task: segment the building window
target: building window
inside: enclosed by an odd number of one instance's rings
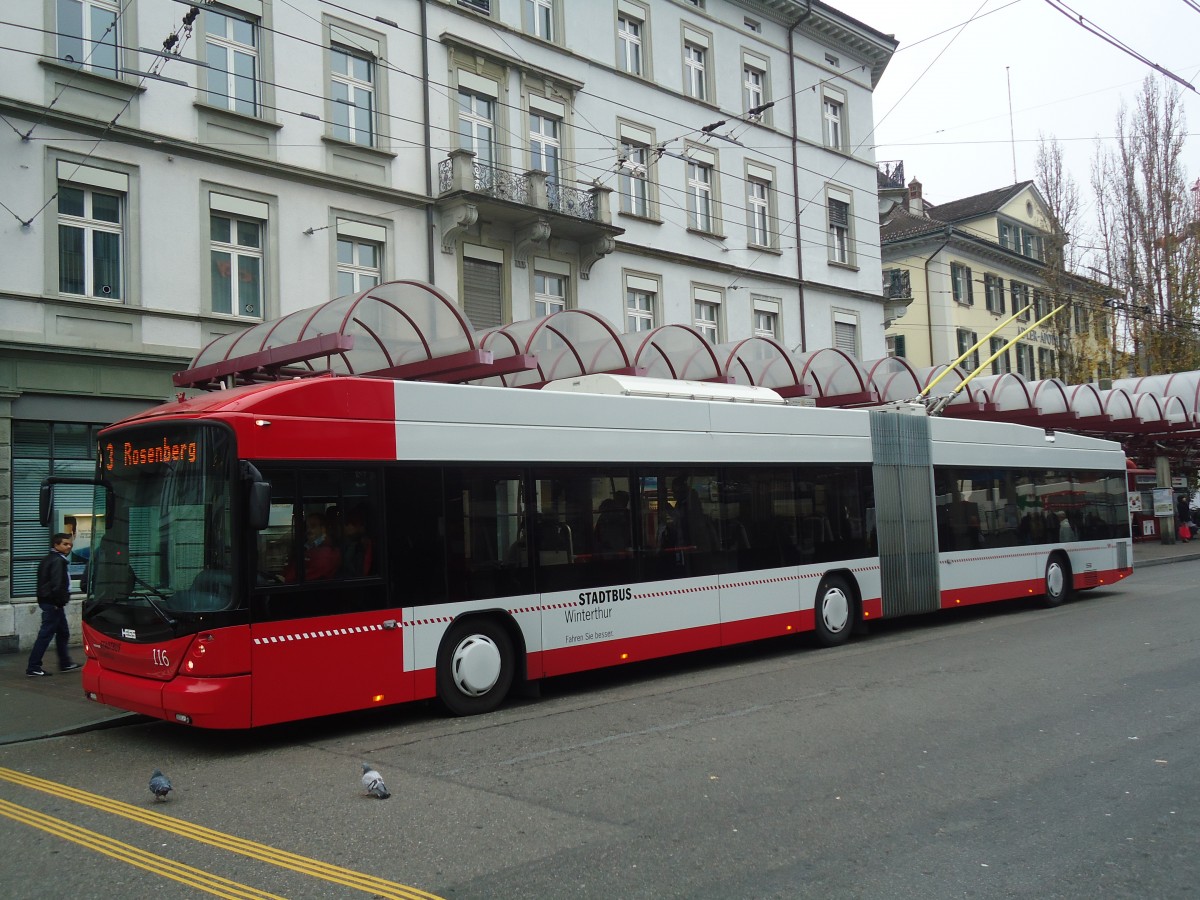
[[[495,133],[494,114],[495,103],[492,99],[460,89],[458,93],[458,128],[460,148],[473,151],[476,155],[476,161],[482,165],[490,167],[494,164]]]
[[[964,329],[956,329],[957,354],[959,358],[978,342],[978,337],[976,332]],[[959,365],[971,372],[979,367],[979,353],[976,347]]]
[[[745,65],[743,72],[743,91],[744,111],[748,113],[752,110],[762,106],[765,96],[765,76],[764,72],[750,65]]]
[[[1003,279],[993,274],[987,273],[984,278],[985,296],[985,306],[992,313],[1003,314],[1005,310]]]
[[[1017,368],[1017,374],[1028,380],[1033,380],[1035,377],[1034,362],[1034,349],[1032,345],[1020,341],[1015,347],[1015,351]]]
[[[829,245],[830,260],[837,263],[847,264],[851,263],[850,234],[850,207],[849,202],[831,197],[827,201]]]
[[[548,176],[547,182],[550,187],[554,187],[560,179],[560,120],[538,112],[530,112],[530,132],[529,137],[530,145],[531,169],[546,172]]]
[[[1029,286],[1021,283],[1015,280],[1010,280],[1010,285],[1011,305],[1014,313],[1021,311],[1019,318],[1020,321],[1029,321],[1030,317],[1030,313],[1026,307],[1029,306]]]
[[[1075,333],[1080,334],[1087,334],[1090,329],[1090,318],[1088,309],[1077,303],[1073,309],[1073,325]]]
[[[1043,347],[1038,349],[1037,353],[1038,357],[1038,369],[1040,378],[1045,379],[1055,377],[1057,366],[1056,355],[1053,349]]]
[[[685,93],[692,98],[703,101],[707,99],[706,65],[707,53],[705,48],[691,42],[685,42],[684,47],[685,81]]]
[[[504,305],[503,292],[504,274],[501,254],[484,247],[470,249],[464,246],[464,256],[462,260],[463,298],[463,309],[472,325],[478,329],[500,326],[504,320]],[[467,257],[468,252],[479,253],[478,257]],[[501,259],[486,258],[494,255]]]
[[[963,305],[973,305],[973,286],[971,268],[952,262],[951,267],[951,276],[952,292],[954,301]]]
[[[758,178],[752,177],[747,180],[747,211],[749,227],[749,243],[764,247],[770,246],[771,234],[769,226],[770,220],[770,183]]]
[[[858,326],[856,317],[848,314],[835,312],[833,327],[833,347],[853,357],[857,357],[859,353],[858,340]]]
[[[262,318],[263,288],[264,241],[265,222],[247,217],[213,213],[210,218],[211,260],[211,300],[213,312],[251,318]]]
[[[619,170],[620,207],[622,212],[643,217],[649,217],[648,147],[631,144],[623,144],[623,157]]]
[[[843,126],[845,101],[841,95],[826,91],[823,95],[823,117],[824,145],[830,149],[845,150],[845,135]]]
[[[1001,220],[998,227],[1000,245],[1004,248],[1025,256],[1044,262],[1045,256],[1044,237],[1035,230],[1025,226]]]
[[[338,236],[337,242],[337,268],[336,275],[338,296],[358,293],[379,284],[381,280],[381,247],[379,243]]]
[[[826,52],[824,56],[825,62],[829,65],[835,68],[840,67],[840,59],[831,53]]]
[[[525,29],[529,34],[547,41],[552,41],[554,37],[553,30],[553,0],[524,0]]]
[[[492,0],[458,0],[458,6],[486,14],[491,14]]]
[[[747,30],[756,33],[761,33],[762,29],[761,22],[746,16],[748,17],[744,17],[744,25]]]
[[[35,597],[37,592],[37,571],[40,558],[44,556],[52,533],[61,531],[74,534],[75,541],[67,572],[71,579],[78,578],[92,546],[93,488],[88,485],[59,485],[54,492],[54,518],[47,528],[39,522],[39,486],[46,476],[73,476],[84,479],[94,475],[96,467],[95,456],[100,425],[79,423],[49,422],[13,419],[11,423],[11,442],[6,438],[5,451],[11,453],[11,499],[10,564],[10,597]]]
[[[58,260],[60,293],[110,300],[121,300],[123,296],[123,194],[60,182],[58,188]]]
[[[643,47],[642,38],[644,26],[644,22],[622,12],[618,17],[618,65],[621,70],[639,76],[643,74],[643,66],[642,59]]]
[[[117,6],[115,0],[57,0],[57,54],[62,61],[108,77],[118,76],[117,63],[118,29]]]
[[[547,273],[538,271],[534,276],[534,314],[535,318],[543,317],[566,309],[566,278],[561,275]]]
[[[719,343],[719,314],[722,297],[720,291],[709,288],[693,287],[693,325],[707,340],[714,344]]]
[[[998,338],[994,337],[989,340],[989,356],[995,356],[991,363],[991,374],[1005,374],[1011,371],[1008,349],[1000,350],[1007,343],[1003,338]]]
[[[713,232],[713,170],[711,166],[693,161],[687,161],[687,177],[688,223],[690,228],[706,232]]]
[[[905,335],[887,335],[885,339],[886,341],[887,355],[890,357],[895,357],[904,358],[906,355],[905,340]]]
[[[754,298],[754,337],[767,337],[774,341],[779,341],[779,301],[765,298]]]
[[[209,10],[204,13],[208,103],[251,116],[258,114],[258,94],[257,71],[258,62],[257,21],[232,12],[218,12]]]
[[[654,309],[655,293],[644,288],[628,288],[626,295],[626,330],[630,333],[634,333],[648,331],[654,328]]]
[[[367,56],[334,45],[331,50],[332,137],[366,146],[373,146],[375,142],[374,115],[375,107],[374,60]]]

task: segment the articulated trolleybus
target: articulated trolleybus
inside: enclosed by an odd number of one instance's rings
[[[492,711],[515,683],[776,636],[812,631],[819,644],[839,645],[864,621],[1034,595],[1055,606],[1075,591],[1113,583],[1132,572],[1124,455],[1115,443],[1021,426],[930,417],[917,403],[867,411],[788,406],[766,389],[589,375],[534,391],[328,375],[230,389],[163,405],[103,430],[98,448],[97,521],[84,615],[84,691],[97,702],[203,728],[243,728],[435,697],[457,715]],[[52,505],[53,484],[46,484],[42,512]]]

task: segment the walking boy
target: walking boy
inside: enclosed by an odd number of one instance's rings
[[[69,631],[65,610],[70,598],[68,560],[73,544],[72,536],[68,533],[55,533],[52,538],[52,548],[39,563],[37,579],[37,596],[42,615],[42,622],[27,665],[26,677],[44,677],[50,675],[42,668],[42,657],[53,637],[55,643],[61,672],[76,669],[81,666],[71,660],[68,649]]]

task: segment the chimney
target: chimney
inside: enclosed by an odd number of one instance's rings
[[[923,217],[925,213],[922,195],[922,184],[914,177],[908,186],[907,210],[910,214]]]

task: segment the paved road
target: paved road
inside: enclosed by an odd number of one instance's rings
[[[793,641],[553,683],[540,700],[514,703],[494,715],[459,721],[424,705],[232,737],[153,723],[0,748],[0,842],[6,848],[0,894],[23,898],[204,896],[158,874],[185,865],[258,889],[289,897],[418,896],[411,888],[453,898],[662,897],[1064,898],[1193,896],[1200,879],[1200,759],[1200,604],[1194,599],[1200,561],[1145,569],[1130,581],[1050,612],[1016,605],[888,625],[844,648],[823,652]],[[42,829],[57,820],[127,842],[151,872],[79,845],[77,834],[54,836]],[[379,766],[396,795],[384,803],[360,797],[357,776],[363,758]],[[225,850],[199,842],[180,820],[267,845],[259,849],[224,838]],[[159,765],[177,782],[170,801],[155,808],[145,783]],[[345,869],[310,866],[308,875],[282,866],[272,846]],[[348,883],[358,871],[410,888]],[[162,814],[187,834],[166,832],[146,812]],[[56,779],[68,787],[39,790],[29,777]]]

